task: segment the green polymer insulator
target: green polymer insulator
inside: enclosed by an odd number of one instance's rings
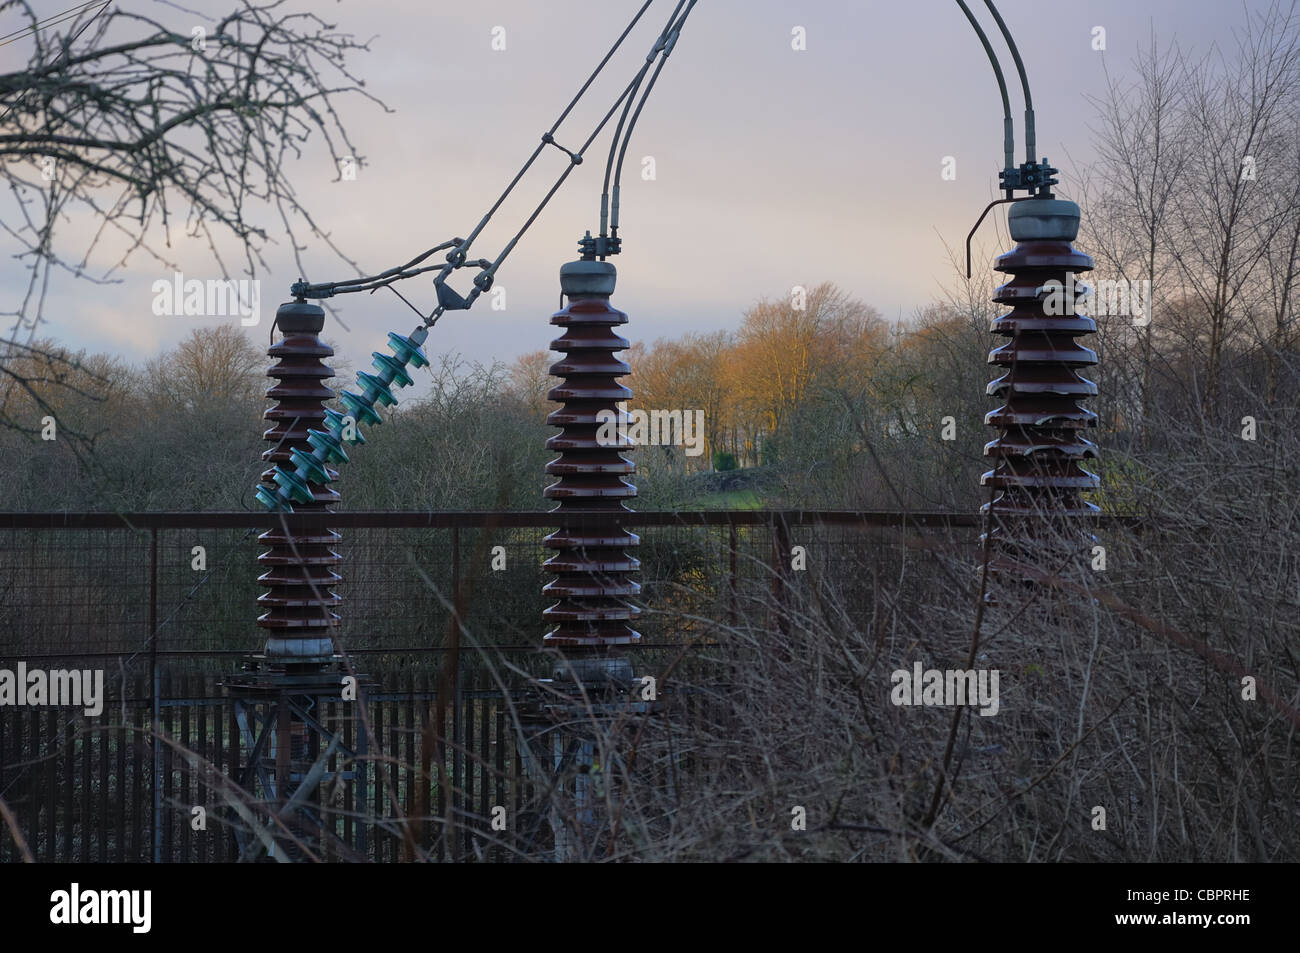
[[[358,381],[366,391],[366,396],[372,405],[376,399],[385,406],[393,406],[398,402],[387,386],[388,382],[375,375],[363,371],[358,373]]]
[[[377,425],[382,423],[382,419],[371,405],[372,401],[348,391],[343,391],[339,396],[339,401],[347,407],[356,422]]]
[[[395,382],[400,386],[410,386],[413,382],[412,378],[407,373],[404,366],[399,360],[380,352],[372,352],[373,366],[380,371],[384,382]]]
[[[316,450],[309,454],[295,448],[290,455],[291,462],[296,464],[295,476],[302,480],[322,485],[332,481],[322,460],[318,459]]]
[[[295,473],[290,472],[282,466],[276,466],[273,479],[281,488],[281,496],[287,496],[291,500],[303,503],[310,503],[314,498],[309,485]]]
[[[428,366],[429,362],[419,346],[405,336],[392,332],[388,332],[389,344],[403,365],[409,363],[417,368]]]
[[[270,492],[267,487],[260,485],[255,489],[255,497],[269,510],[274,511],[280,509],[282,504],[278,496]],[[285,508],[291,511],[290,506]]]
[[[333,433],[313,429],[309,429],[308,443],[314,448],[314,456],[323,463],[336,464],[348,462],[348,458],[338,437]]]
[[[357,427],[354,418],[352,428],[352,439],[346,439],[344,435],[346,416],[333,409],[325,409],[325,423],[331,434],[342,443],[365,444],[365,438]]]
[[[296,468],[292,471],[279,465],[274,468],[273,479],[280,488],[274,495],[267,487],[259,485],[255,493],[257,499],[270,510],[292,511],[291,501],[309,503],[314,498],[310,483],[322,485],[331,481],[328,464],[349,461],[342,444],[366,442],[356,423],[380,424],[383,420],[373,406],[376,400],[387,407],[398,403],[388,386],[393,383],[403,387],[414,383],[406,369],[408,363],[418,368],[428,366],[429,361],[417,344],[407,337],[390,331],[389,344],[396,357],[372,351],[373,365],[380,374],[358,373],[358,380],[364,392],[363,396],[343,390],[338,399],[350,410],[348,417],[332,409],[325,409],[325,430],[308,430],[308,440],[311,450],[295,449],[289,457]],[[351,439],[344,439],[345,423],[349,416],[353,422]]]

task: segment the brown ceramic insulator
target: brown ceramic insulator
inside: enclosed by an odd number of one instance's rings
[[[257,601],[265,609],[257,623],[268,631],[265,655],[288,659],[330,656],[333,650],[331,632],[340,619],[332,610],[341,601],[330,589],[341,580],[333,570],[341,560],[334,548],[340,536],[332,531],[288,532],[280,526],[258,536],[270,548],[258,557],[265,570],[258,580],[269,588]],[[334,376],[332,368],[323,362],[335,352],[318,338],[324,322],[324,310],[307,302],[289,302],[278,308],[276,322],[284,337],[267,351],[277,362],[266,374],[277,381],[266,394],[276,402],[264,415],[273,424],[263,436],[271,445],[262,458],[271,468],[278,464],[294,469],[289,456],[295,448],[310,452],[308,429],[324,429],[324,404],[335,395],[323,382]],[[295,512],[326,510],[340,499],[332,485],[311,484],[313,502],[294,504]],[[263,473],[261,482],[275,493],[274,468]]]
[[[1062,240],[1025,240],[997,259],[996,270],[1012,275],[998,290],[993,300],[1013,309],[992,322],[992,331],[1008,341],[990,352],[988,362],[1003,369],[1003,375],[989,384],[986,393],[1005,402],[986,416],[986,423],[1000,431],[984,450],[995,466],[980,481],[996,490],[991,502],[994,549],[1006,553],[1015,552],[1017,540],[1040,534],[1049,521],[1092,515],[1099,509],[1081,498],[1081,492],[1098,486],[1098,478],[1080,464],[1097,456],[1095,445],[1083,436],[1087,429],[1096,426],[1096,414],[1082,406],[1085,398],[1096,395],[1097,387],[1078,372],[1097,363],[1096,354],[1074,338],[1096,332],[1094,319],[1074,312],[1074,300],[1087,289],[1071,276],[1092,269],[1093,260]],[[1048,300],[1057,314],[1048,314]]]
[[[635,644],[641,637],[630,624],[641,611],[627,600],[641,591],[631,576],[641,564],[624,550],[639,544],[639,537],[621,527],[617,515],[630,511],[624,502],[636,496],[636,488],[624,478],[634,473],[635,465],[621,454],[633,447],[620,436],[605,446],[598,438],[600,410],[619,414],[619,403],[628,400],[632,393],[616,379],[629,373],[629,366],[614,355],[630,345],[612,329],[627,322],[627,315],[610,306],[607,296],[570,296],[569,306],[553,315],[550,322],[566,329],[550,346],[565,355],[549,372],[563,380],[547,397],[564,405],[548,416],[546,423],[563,429],[546,444],[561,454],[546,466],[546,472],[559,479],[545,490],[545,498],[559,502],[553,510],[562,528],[544,539],[545,546],[556,551],[544,567],[558,577],[544,588],[544,593],[559,600],[542,614],[553,627],[543,642],[567,652],[601,652],[617,646]]]

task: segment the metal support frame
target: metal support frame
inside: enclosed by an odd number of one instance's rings
[[[630,721],[631,716],[655,716],[658,702],[639,701],[607,684],[605,691],[588,692],[571,681],[537,679],[520,706],[521,742],[518,749],[524,776],[549,799],[546,818],[553,835],[553,860],[563,863],[583,859],[584,848],[597,849],[600,830],[605,821],[605,805],[618,806],[617,781],[627,770],[622,758],[623,745],[616,743],[612,730],[606,739],[609,764],[597,762],[601,729],[613,729]]]
[[[276,667],[264,668],[265,657],[251,656],[245,663],[247,671],[224,681],[234,705],[235,716],[246,757],[239,770],[238,783],[257,803],[268,805],[270,834],[277,845],[286,825],[299,839],[330,840],[338,847],[364,853],[368,847],[365,824],[354,824],[354,843],[346,844],[323,825],[316,798],[321,787],[336,780],[356,784],[355,804],[365,805],[368,788],[368,740],[362,725],[358,725],[354,747],[343,745],[341,731],[328,729],[316,715],[324,701],[341,700],[341,665],[333,672],[323,671],[309,676],[289,674]],[[275,856],[262,838],[235,822],[234,827],[240,861],[257,860],[266,848],[268,856]],[[333,772],[327,768],[331,757],[338,757],[353,767]],[[284,848],[286,857],[296,859],[300,852],[289,838]]]

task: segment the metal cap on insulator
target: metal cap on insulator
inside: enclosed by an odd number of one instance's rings
[[[303,300],[282,303],[277,309],[275,323],[282,333],[320,332],[324,327],[325,311],[317,304]]]
[[[1008,225],[1012,239],[1018,242],[1041,241],[1061,241],[1072,242],[1078,237],[1081,215],[1079,206],[1073,201],[1054,199],[1028,199],[1015,202],[1008,211]]]
[[[615,289],[617,273],[613,262],[589,260],[570,261],[560,267],[561,292],[569,298],[582,297],[609,297]]]

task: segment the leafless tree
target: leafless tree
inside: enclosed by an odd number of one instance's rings
[[[234,269],[251,276],[266,265],[263,253],[278,231],[264,222],[276,218],[297,259],[303,229],[344,257],[300,202],[290,180],[290,160],[301,156],[308,141],[321,140],[339,168],[343,159],[364,163],[335,109],[344,94],[357,94],[382,106],[353,71],[352,58],[368,46],[309,12],[292,12],[283,0],[232,0],[233,10],[214,23],[198,11],[160,0],[154,17],[135,8],[89,6],[72,19],[46,26],[29,0],[0,0],[0,9],[28,23],[34,48],[25,68],[0,75],[0,176],[13,198],[0,213],[0,228],[17,244],[27,284],[16,304],[0,313],[13,321],[1,347],[0,425],[11,425],[9,393],[24,386],[12,360],[30,346],[40,324],[53,278],[59,273],[101,284],[115,282],[115,274],[140,253],[174,270],[168,258],[177,232],[204,240],[224,278]],[[233,237],[243,260],[237,269],[219,251]],[[55,352],[47,359],[68,364],[68,356]]]
[[[1107,73],[1107,94],[1092,101],[1099,117],[1093,131],[1099,159],[1083,176],[1083,199],[1087,209],[1085,244],[1104,269],[1127,281],[1150,280],[1153,294],[1164,289],[1173,262],[1167,252],[1171,203],[1182,182],[1189,157],[1188,143],[1181,122],[1181,77],[1186,65],[1176,44],[1162,48],[1153,31],[1146,51],[1133,59],[1135,77],[1125,82]],[[1127,323],[1137,330],[1140,367],[1137,374],[1126,359],[1128,327],[1099,322],[1103,362],[1100,372],[1109,376],[1103,392],[1115,396],[1124,415],[1124,382],[1140,382],[1129,414],[1141,419],[1139,441],[1145,447],[1151,410],[1152,341],[1154,330],[1148,313],[1146,325]],[[1116,336],[1122,338],[1113,352],[1104,347]]]
[[[1202,303],[1210,319],[1201,407],[1208,418],[1219,402],[1225,350],[1233,333],[1246,325],[1244,319],[1259,303],[1260,289],[1267,286],[1268,248],[1289,221],[1278,200],[1290,190],[1278,189],[1277,170],[1285,165],[1289,147],[1285,134],[1300,93],[1300,15],[1293,4],[1276,4],[1262,15],[1245,17],[1232,55],[1219,53],[1189,67],[1183,80],[1186,86],[1186,133],[1191,150],[1183,185],[1174,194],[1174,222],[1177,240],[1170,245],[1186,290]]]
[[[1268,233],[1265,248],[1267,283],[1266,317],[1268,326],[1257,331],[1267,355],[1268,376],[1266,400],[1270,408],[1275,407],[1279,400],[1283,366],[1291,354],[1294,343],[1294,312],[1300,291],[1300,103],[1296,103],[1283,125],[1282,140],[1285,144],[1279,158],[1279,164],[1270,177],[1277,187],[1273,192],[1278,203],[1276,220],[1262,225]]]

